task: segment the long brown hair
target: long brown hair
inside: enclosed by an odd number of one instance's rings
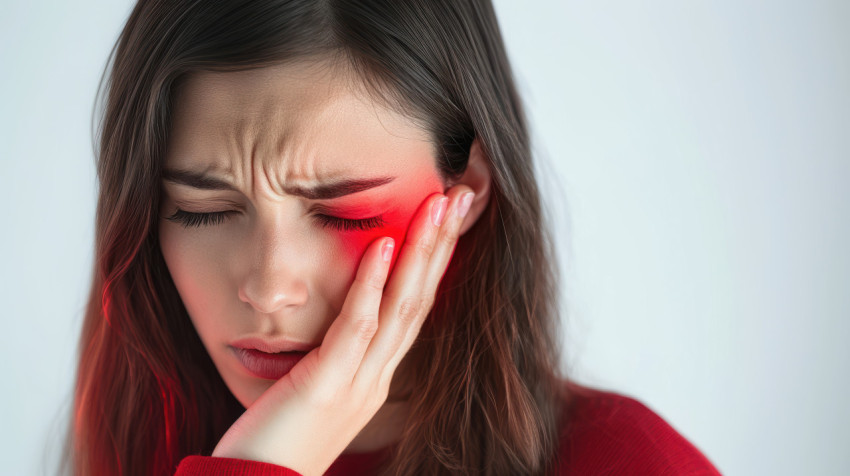
[[[555,463],[560,409],[566,396],[560,368],[557,267],[533,168],[526,122],[491,1],[487,0],[259,0],[255,1],[141,0],[136,4],[112,51],[97,97],[107,91],[96,136],[99,189],[96,218],[95,270],[81,335],[72,420],[64,452],[74,475],[172,474],[181,458],[192,453],[209,455],[223,433],[244,410],[222,381],[193,327],[164,263],[157,237],[161,171],[169,135],[173,97],[186,74],[202,70],[231,71],[262,67],[308,57],[334,57],[353,67],[375,98],[415,118],[432,134],[440,170],[446,178],[459,177],[465,169],[473,139],[478,138],[492,174],[490,203],[478,221],[460,240],[416,345],[411,350],[413,379],[419,388],[411,395],[412,417],[382,474],[547,474]]]

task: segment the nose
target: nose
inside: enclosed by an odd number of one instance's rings
[[[239,298],[244,302],[248,303],[258,311],[265,314],[270,314],[285,308],[303,305],[306,301],[306,287],[301,283],[288,281],[284,285],[274,281],[266,281],[256,278],[249,281],[239,289]]]
[[[239,286],[238,293],[240,300],[249,304],[261,313],[269,314],[290,307],[302,306],[306,303],[308,296],[307,286],[303,279],[302,261],[299,256],[303,257],[309,254],[297,250],[293,245],[289,247],[282,245],[283,239],[270,237],[261,241],[260,247],[253,247],[254,255],[248,259],[250,267]],[[248,246],[246,250],[252,248]]]

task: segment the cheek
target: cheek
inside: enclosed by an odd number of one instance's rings
[[[329,319],[323,324],[322,333],[326,332],[333,320],[341,310],[361,263],[364,252],[373,241],[384,236],[393,236],[398,242],[398,233],[394,232],[391,227],[380,227],[373,230],[341,233],[333,231],[327,232],[327,238],[322,240],[325,244],[321,250],[317,250],[313,262],[316,267],[313,272],[314,278],[314,289],[326,302]]]
[[[216,309],[221,309],[227,296],[220,262],[215,257],[222,256],[211,243],[191,238],[179,230],[177,226],[169,224],[161,224],[159,231],[160,248],[169,272],[184,305],[201,339],[208,348],[221,325],[210,321],[210,317],[216,315]]]
[[[387,223],[383,226],[366,231],[344,235],[339,238],[341,258],[345,259],[348,262],[355,262],[355,271],[359,264],[367,248],[374,242],[384,237],[392,237],[396,243],[395,249],[397,250],[403,239],[409,219],[406,215],[398,214],[391,214],[385,218]]]

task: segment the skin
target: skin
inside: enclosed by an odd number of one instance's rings
[[[411,119],[383,107],[354,87],[349,71],[323,62],[302,62],[241,72],[192,74],[176,98],[165,168],[199,171],[230,184],[234,190],[203,190],[164,180],[159,236],[163,257],[196,331],[228,388],[247,409],[220,441],[213,455],[265,461],[286,466],[307,475],[323,473],[341,452],[372,451],[398,439],[407,413],[405,397],[416,385],[404,380],[405,357],[433,303],[434,295],[459,237],[477,220],[488,202],[490,175],[478,141],[474,141],[467,170],[460,180],[450,184],[441,181],[430,136]],[[236,357],[229,343],[247,336],[287,339],[316,347],[285,376],[277,381],[250,376]],[[290,186],[310,187],[339,178],[395,177],[385,185],[331,200],[313,200],[286,193]],[[321,226],[318,214],[354,219],[382,216],[383,225],[367,230],[340,230]],[[231,211],[220,223],[186,227],[173,216],[177,209],[195,213]],[[435,205],[441,197],[448,197],[440,226],[431,220]],[[462,196],[469,191],[475,193],[466,217],[456,214]],[[390,262],[382,260],[381,246],[389,236],[395,242]]]

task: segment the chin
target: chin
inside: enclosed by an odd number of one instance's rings
[[[234,396],[246,409],[252,405],[265,391],[275,383],[274,381],[243,375],[231,375],[229,379],[223,376],[223,378],[228,388]]]
[[[228,362],[228,355],[225,353],[213,359],[214,363],[219,374],[232,395],[247,409],[275,382],[270,380],[262,379],[254,377],[239,371],[231,367],[232,362]]]

